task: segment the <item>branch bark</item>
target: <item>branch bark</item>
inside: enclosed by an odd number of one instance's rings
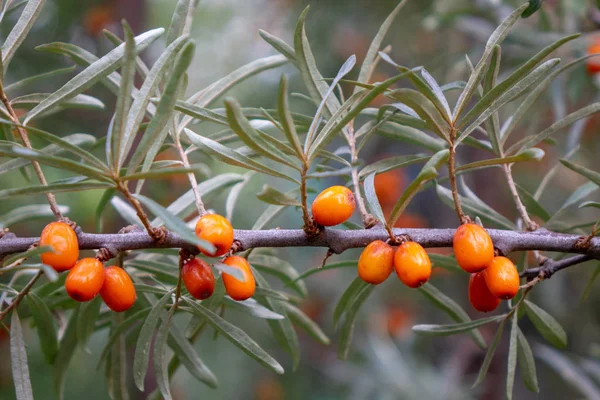
[[[361,248],[375,240],[387,240],[389,232],[379,227],[371,229],[352,230],[324,229],[315,237],[308,237],[302,229],[235,230],[236,252],[253,248],[268,247],[327,247],[337,254],[351,248]],[[532,232],[523,232],[506,230],[488,229],[495,246],[503,255],[515,251],[537,250],[588,255],[588,257],[600,259],[600,237],[592,238],[588,247],[583,248],[577,243],[581,240],[579,235],[557,233],[542,229]],[[144,232],[135,231],[122,234],[99,234],[81,233],[78,237],[81,250],[110,248],[113,252],[154,248],[183,248],[194,254],[199,252],[194,246],[172,232],[165,231],[165,239],[158,244]],[[406,235],[426,248],[441,247],[451,247],[455,229],[400,229],[394,229],[394,235]],[[38,237],[19,238],[10,232],[0,240],[0,256],[25,251],[33,244],[39,241]]]

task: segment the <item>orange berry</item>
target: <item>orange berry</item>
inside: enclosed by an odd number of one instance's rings
[[[83,258],[75,264],[68,274],[65,283],[65,288],[68,295],[76,301],[85,302],[92,300],[101,290],[105,279],[105,273],[103,264],[95,258]]]
[[[400,280],[409,287],[414,288],[418,288],[428,281],[431,275],[432,268],[430,259],[424,248],[418,243],[409,241],[399,246],[394,256],[394,268]]]
[[[511,299],[517,294],[520,284],[520,279],[519,274],[515,266],[509,258],[498,256],[500,257],[494,257],[492,261],[483,272],[486,284],[492,294],[501,299]]]
[[[200,250],[204,255],[216,257],[223,255],[229,251],[234,241],[234,231],[232,226],[226,218],[217,214],[208,214],[203,216],[197,221],[195,229],[196,235],[198,238],[206,241],[212,244],[216,247],[216,252],[211,254],[201,249]]]
[[[374,179],[374,186],[377,197],[382,207],[390,206],[393,207],[402,194],[405,187],[405,180],[403,172],[399,169],[396,169],[377,174]]]
[[[125,270],[116,266],[111,266],[105,269],[106,277],[100,293],[103,300],[110,309],[116,312],[120,312],[128,310],[136,301],[136,291],[131,279]]]
[[[231,267],[239,269],[242,273],[244,277],[244,281],[242,282],[235,277],[223,272],[222,277],[226,292],[232,299],[239,301],[245,300],[249,298],[254,294],[256,286],[255,279],[251,270],[250,265],[247,260],[239,256],[229,256],[222,262]]]
[[[77,263],[79,256],[79,248],[77,236],[71,226],[63,222],[52,222],[44,228],[40,236],[39,246],[51,246],[55,252],[48,252],[41,254],[41,259],[43,263],[52,267],[59,272],[65,271],[71,269]]]
[[[586,59],[586,67],[589,74],[593,75],[600,72],[600,56],[597,56]],[[589,45],[587,51],[587,55],[590,55],[600,53],[600,42],[596,42]]]
[[[201,300],[207,299],[213,294],[215,287],[215,278],[209,265],[204,261],[194,257],[185,263],[182,270],[182,278],[185,286],[189,293],[195,298]]]
[[[485,229],[478,225],[473,223],[469,223],[458,226],[453,238],[453,248],[456,259],[461,268],[467,272],[472,273],[481,271],[487,267],[494,257],[494,250],[493,243],[489,235]]]
[[[351,190],[343,186],[332,186],[321,192],[315,199],[312,204],[312,214],[315,221],[322,226],[332,226],[340,224],[344,222],[350,218],[355,210],[356,204],[354,196]]]
[[[472,273],[469,282],[468,291],[469,301],[475,309],[481,312],[490,312],[497,308],[500,303],[500,299],[491,292],[490,291],[485,281],[484,272]]]
[[[379,284],[383,282],[388,278],[392,271],[394,263],[394,250],[391,246],[380,240],[376,240],[367,245],[361,254],[358,263],[358,274],[363,281],[373,284]]]

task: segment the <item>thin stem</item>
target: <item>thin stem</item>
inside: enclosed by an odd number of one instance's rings
[[[451,141],[449,159],[448,158],[449,179],[456,213],[461,223],[462,224],[468,222],[468,217],[464,213],[461,204],[457,186],[455,165],[456,149],[454,142],[455,137],[455,133],[451,133]]]
[[[150,237],[156,242],[159,242],[165,239],[165,234],[163,230],[153,227],[149,219],[138,200],[133,197],[126,184],[127,183],[119,182],[118,184],[118,188],[134,208],[138,217],[139,217],[147,232]]]
[[[195,199],[196,207],[201,217],[207,213],[198,188],[198,183],[196,178],[194,174],[191,172],[187,174]],[[189,160],[186,153],[181,144],[180,139],[178,134],[174,141],[184,167],[189,168],[190,167]]]
[[[511,165],[507,164],[503,164],[503,168],[509,188],[514,200],[517,209],[528,231],[534,231],[539,228],[538,224],[533,221],[530,217],[528,213],[526,208],[522,202],[518,193],[512,174],[511,169]]]
[[[361,217],[363,224],[366,229],[369,229],[376,225],[379,221],[367,211],[365,203],[360,188],[360,182],[358,172],[358,168],[355,166],[358,161],[358,152],[356,146],[356,141],[353,121],[348,124],[348,132],[345,136],[349,145],[351,156],[351,162],[353,166],[351,169],[351,174],[355,198]]]
[[[305,160],[303,164],[301,171],[301,182],[300,186],[301,198],[301,205],[303,216],[303,229],[307,236],[314,236],[318,233],[318,229],[315,222],[308,212],[307,185],[307,177],[306,177],[309,167]]]
[[[4,319],[11,310],[19,305],[19,304],[36,282],[43,274],[43,270],[39,270],[32,278],[13,300],[10,305],[0,313],[0,322],[4,320]]]
[[[20,124],[18,117],[4,91],[2,83],[0,81],[0,100],[4,104],[15,127],[22,141],[26,148],[32,149],[31,143],[28,137],[27,131],[23,128],[19,126]],[[45,193],[47,200],[54,215],[57,219],[62,220],[64,218],[60,210],[55,197],[52,192]],[[32,160],[31,162],[34,170],[40,182],[43,186],[47,186],[48,184],[40,165],[37,161]]]

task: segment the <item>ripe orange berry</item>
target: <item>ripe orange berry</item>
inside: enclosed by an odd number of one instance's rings
[[[343,186],[332,186],[321,192],[315,199],[312,204],[312,214],[315,221],[322,226],[332,226],[340,224],[344,222],[350,218],[355,210],[356,204],[354,196],[351,190]]]
[[[110,309],[116,312],[120,312],[128,310],[136,301],[136,293],[135,288],[131,279],[125,270],[116,266],[111,266],[105,269],[106,277],[100,293],[103,300]]]
[[[223,261],[223,263],[231,267],[239,269],[243,274],[244,278],[243,282],[231,275],[226,273],[222,273],[222,277],[226,292],[232,299],[239,301],[245,300],[249,298],[254,294],[256,286],[255,279],[251,270],[250,265],[247,260],[239,256],[230,256]]]
[[[234,231],[232,226],[226,218],[217,214],[208,214],[203,216],[197,221],[195,229],[196,235],[198,238],[213,244],[216,248],[216,252],[211,254],[200,249],[204,255],[216,257],[223,255],[229,251],[234,241]]]
[[[481,271],[491,262],[494,256],[494,249],[492,241],[489,235],[485,229],[478,225],[473,223],[469,223],[458,226],[453,238],[453,247],[455,256],[458,263],[466,272],[473,273]]]
[[[475,309],[481,312],[490,312],[497,308],[500,303],[500,299],[491,292],[485,282],[484,272],[472,273],[469,282],[468,291],[469,301]]]
[[[215,278],[209,265],[204,261],[194,257],[185,263],[182,270],[182,278],[186,288],[192,297],[201,300],[207,299],[213,294],[215,287]]]
[[[414,288],[418,288],[427,282],[431,275],[432,268],[430,259],[424,248],[419,244],[415,242],[406,242],[399,246],[394,256],[394,268],[400,280],[409,287]]]
[[[92,300],[101,290],[105,279],[105,273],[103,264],[95,258],[83,258],[75,264],[68,274],[65,283],[65,288],[68,295],[76,301],[85,302]]]
[[[379,284],[383,282],[388,278],[392,271],[394,263],[394,250],[391,246],[380,240],[376,240],[367,245],[361,254],[358,263],[358,274],[363,281],[373,284]]]
[[[593,75],[600,72],[600,56],[597,56],[586,59],[586,67],[589,74]],[[590,55],[600,53],[600,42],[594,42],[588,47],[587,51],[587,55]]]
[[[55,252],[48,252],[41,254],[41,259],[43,263],[52,267],[59,272],[65,271],[71,269],[76,263],[79,257],[79,248],[77,236],[71,226],[63,222],[52,222],[44,228],[40,236],[39,246],[51,246]]]
[[[517,294],[520,284],[520,279],[519,274],[515,266],[510,259],[503,257],[494,257],[492,261],[483,272],[486,284],[492,294],[502,299],[511,299]]]

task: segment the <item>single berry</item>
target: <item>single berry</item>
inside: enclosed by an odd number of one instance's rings
[[[484,272],[472,273],[469,282],[468,291],[469,301],[475,309],[481,312],[489,312],[495,310],[500,303],[500,299],[491,292],[490,291],[485,281]]]
[[[194,257],[185,263],[182,270],[182,277],[184,285],[192,297],[201,300],[207,299],[213,294],[215,287],[215,278],[209,265],[204,261]]]
[[[591,57],[586,60],[586,66],[587,70],[590,75],[594,75],[600,72],[600,55],[598,56]],[[591,55],[600,53],[600,42],[595,42],[588,46],[587,55]]]
[[[409,287],[414,288],[418,288],[427,282],[431,275],[432,268],[430,259],[424,248],[418,243],[409,241],[404,243],[398,247],[394,256],[394,268],[400,280]]]
[[[92,300],[101,290],[105,279],[105,272],[103,264],[95,258],[83,258],[75,264],[68,274],[65,283],[65,288],[68,295],[76,301],[85,302]]]
[[[120,312],[125,311],[132,307],[136,300],[136,291],[131,279],[125,270],[116,266],[111,266],[105,269],[106,277],[100,293],[103,300],[110,309],[116,312]]]
[[[373,284],[379,284],[385,281],[392,272],[394,263],[394,250],[391,246],[380,240],[376,240],[367,245],[362,252],[358,262],[358,274],[363,281]]]
[[[228,220],[222,216],[217,214],[206,214],[197,221],[195,229],[196,235],[199,239],[204,240],[212,244],[216,247],[216,251],[213,253],[209,253],[201,249],[199,250],[205,255],[215,257],[223,255],[229,251],[234,241],[234,231],[232,226]]]
[[[249,298],[254,294],[256,286],[255,279],[251,270],[250,264],[248,262],[245,258],[238,256],[230,256],[223,261],[224,264],[237,269],[241,271],[245,281],[240,281],[234,276],[224,272],[222,277],[226,292],[232,299],[239,301],[245,300]]]
[[[41,259],[43,263],[52,267],[59,272],[65,271],[71,269],[77,263],[79,256],[79,248],[77,236],[69,224],[62,222],[52,222],[44,228],[40,236],[39,246],[51,246],[55,252],[47,252],[41,254]]]
[[[332,186],[321,192],[315,199],[312,204],[312,214],[315,221],[322,226],[332,226],[340,224],[344,222],[350,218],[355,210],[356,204],[354,196],[351,190],[343,186]]]
[[[495,257],[483,272],[487,286],[492,294],[493,293],[496,297],[503,299],[511,299],[517,294],[520,284],[520,279],[519,274],[515,266],[510,259],[503,257]]]
[[[472,273],[478,272],[484,270],[494,257],[494,249],[492,241],[489,235],[485,229],[478,225],[473,223],[467,223],[458,227],[453,238],[453,248],[456,259],[461,268],[467,272]]]

